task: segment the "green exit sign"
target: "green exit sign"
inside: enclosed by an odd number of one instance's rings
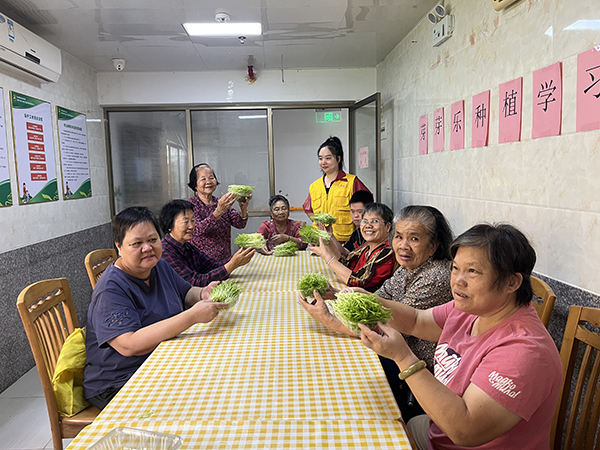
[[[316,110],[316,123],[338,122],[342,122],[341,110]]]

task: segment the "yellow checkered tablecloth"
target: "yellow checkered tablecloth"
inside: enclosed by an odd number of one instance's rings
[[[349,421],[325,420],[320,421],[310,420],[303,421],[287,420],[277,421],[176,421],[150,424],[143,421],[116,424],[96,422],[82,431],[67,448],[72,449],[86,449],[115,427],[122,426],[178,435],[184,440],[181,450],[203,449],[210,450],[252,449],[261,450],[301,449],[372,450],[411,449],[403,424],[398,421],[375,421],[371,420]]]
[[[182,435],[188,448],[364,448],[371,438],[374,448],[405,448],[406,433],[398,420],[400,413],[376,354],[364,347],[358,339],[341,335],[326,328],[309,316],[297,302],[296,283],[307,272],[321,272],[339,287],[335,274],[318,258],[310,256],[308,252],[300,252],[292,257],[256,256],[233,277],[244,289],[237,304],[208,324],[197,324],[175,338],[161,344],[98,417],[71,445],[69,449],[82,449],[114,427],[129,426]]]

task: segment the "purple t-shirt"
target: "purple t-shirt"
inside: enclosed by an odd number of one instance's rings
[[[171,317],[183,311],[184,299],[191,285],[180,277],[165,261],[159,260],[156,266],[152,269],[148,285],[141,279],[131,276],[112,264],[104,271],[93,291],[92,299],[88,311],[88,320],[86,328],[86,342],[87,362],[84,369],[84,397],[89,398],[99,395],[109,389],[122,387],[141,365],[149,355],[125,357],[119,353],[106,342],[127,332],[134,332],[144,327]]]
[[[471,336],[471,329],[477,317],[457,310],[452,301],[433,309],[434,320],[443,329],[436,349],[434,372],[436,378],[460,397],[471,383],[475,385],[496,401],[522,418],[514,427],[489,443],[476,447],[480,449],[522,449],[529,450],[550,448],[550,435],[551,425],[562,382],[562,371],[560,358],[557,348],[532,305],[523,306],[510,317],[478,336]],[[428,433],[430,449],[461,449],[466,448],[455,445],[432,421]]]

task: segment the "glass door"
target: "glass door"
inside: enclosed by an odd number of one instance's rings
[[[381,201],[380,176],[380,166],[381,122],[381,93],[376,93],[350,106],[350,136],[349,157],[350,172],[358,176],[373,193],[376,201]]]

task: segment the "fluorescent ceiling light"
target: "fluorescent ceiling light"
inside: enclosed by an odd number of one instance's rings
[[[261,35],[262,31],[261,23],[235,23],[231,22],[223,23],[184,23],[183,25],[189,36],[244,36]]]
[[[260,119],[267,118],[267,115],[247,115],[243,116],[238,116],[239,119]]]
[[[600,20],[579,20],[563,29],[566,30],[600,30]]]

